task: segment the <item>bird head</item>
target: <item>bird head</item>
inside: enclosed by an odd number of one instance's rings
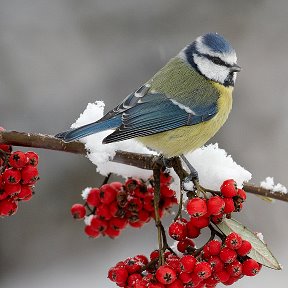
[[[201,74],[207,78],[222,84],[226,86],[234,86],[237,74],[241,69],[237,64],[237,58],[236,53],[229,42],[222,36],[216,33],[208,33],[197,38],[194,42],[187,46],[180,52],[179,56],[186,61],[195,69]]]

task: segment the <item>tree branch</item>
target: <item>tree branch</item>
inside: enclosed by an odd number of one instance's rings
[[[0,131],[0,144],[6,144],[16,146],[29,147],[53,150],[58,151],[74,153],[84,155],[88,154],[83,143],[75,141],[68,143],[66,143],[50,135],[37,134],[12,131]],[[121,151],[117,151],[115,156],[112,161],[148,170],[153,170],[154,163],[157,159],[157,156]],[[283,201],[288,202],[288,193],[275,192],[246,182],[243,187],[246,192]],[[185,173],[186,173],[177,157],[171,161],[172,168],[175,168],[177,174],[182,178]]]

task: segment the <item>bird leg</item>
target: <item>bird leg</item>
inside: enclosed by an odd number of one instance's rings
[[[186,157],[183,154],[180,156],[190,171],[190,174],[183,179],[182,187],[184,191],[184,184],[185,182],[188,183],[192,181],[197,191],[197,196],[199,196],[200,191],[204,196],[205,198],[206,193],[205,189],[199,184],[199,176],[197,171],[191,164]]]
[[[195,180],[199,182],[199,178],[197,170],[193,167],[186,157],[183,154],[180,156],[190,171],[190,173],[184,180],[184,182],[188,182],[192,181],[194,182]]]

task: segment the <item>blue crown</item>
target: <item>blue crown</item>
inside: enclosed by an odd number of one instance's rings
[[[229,42],[222,36],[216,33],[208,33],[202,36],[202,43],[212,50],[211,51],[218,53],[230,53],[234,51],[234,50]]]

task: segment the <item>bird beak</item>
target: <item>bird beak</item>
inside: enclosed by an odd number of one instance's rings
[[[239,65],[235,64],[230,68],[232,72],[240,72],[241,71],[241,67]]]

